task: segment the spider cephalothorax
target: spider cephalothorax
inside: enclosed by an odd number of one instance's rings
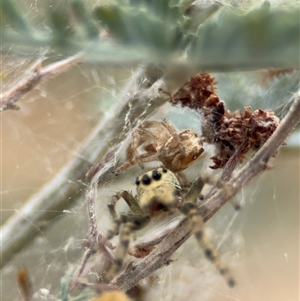
[[[169,208],[174,207],[178,204],[178,197],[181,192],[181,188],[178,180],[174,174],[165,168],[158,168],[160,169],[155,169],[137,178],[136,182],[137,188],[137,194],[136,198],[140,205],[143,212],[154,213],[160,209],[165,210],[171,209]]]

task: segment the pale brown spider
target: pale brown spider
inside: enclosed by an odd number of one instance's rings
[[[208,177],[200,177],[193,183],[186,194],[183,193],[179,182],[174,173],[164,167],[160,167],[152,170],[138,177],[136,181],[137,189],[137,194],[135,197],[127,191],[121,191],[113,196],[109,204],[110,212],[113,218],[113,226],[101,240],[100,244],[104,245],[113,237],[119,233],[119,243],[117,246],[116,253],[105,277],[108,282],[120,271],[124,264],[124,260],[128,252],[137,257],[143,257],[150,253],[153,248],[166,237],[164,233],[160,238],[156,239],[133,250],[128,249],[132,234],[146,226],[152,218],[162,215],[163,211],[171,214],[179,211],[189,219],[191,228],[197,241],[203,249],[206,257],[216,266],[219,271],[225,278],[230,287],[235,286],[235,280],[231,275],[229,270],[221,261],[214,247],[205,234],[204,229],[204,225],[199,208],[198,198],[205,183],[210,182]],[[132,211],[128,214],[117,215],[115,208],[116,203],[120,198],[124,199]],[[222,182],[221,185],[226,185]]]
[[[132,132],[132,139],[126,151],[126,162],[115,170],[116,175],[120,173],[137,163],[139,164],[141,168],[144,168],[143,163],[154,161],[159,161],[168,169],[175,173],[181,172],[197,160],[204,151],[202,142],[197,134],[190,130],[186,130],[179,132],[166,120],[160,121],[145,121],[135,128]],[[140,155],[139,150],[143,150]]]

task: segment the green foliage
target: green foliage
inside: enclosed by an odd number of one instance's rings
[[[92,40],[97,38],[99,34],[99,31],[96,25],[93,21],[89,13],[83,4],[81,0],[77,0],[71,3],[71,12],[73,15],[74,19],[76,19],[76,24],[75,29],[78,36],[82,38],[87,37],[85,38],[90,39]]]
[[[46,10],[45,25],[43,29],[37,29],[26,20],[25,15],[20,6],[13,5],[14,1],[2,0],[2,50],[9,49],[14,45],[12,51],[18,52],[25,50],[29,54],[36,53],[37,48],[47,46],[52,53],[56,51],[69,55],[82,51],[87,54],[85,59],[94,62],[110,64],[120,63],[125,64],[134,64],[142,62],[161,63],[173,65],[178,63],[178,59],[188,52],[186,64],[198,70],[216,71],[229,70],[247,70],[255,68],[299,68],[299,21],[299,7],[295,5],[272,7],[268,1],[264,2],[261,7],[253,9],[244,15],[239,15],[234,11],[216,4],[198,7],[191,1],[165,0],[139,1],[135,0],[127,1],[118,1],[108,6],[89,7],[78,0],[73,1],[70,5],[66,5]],[[101,34],[105,28],[111,38],[101,39]]]
[[[188,29],[191,20],[182,14],[181,14],[179,6],[170,6],[169,1],[156,1],[131,1],[131,5],[104,7],[99,7],[95,9],[94,15],[108,30],[116,38],[125,46],[137,47],[148,50],[158,52],[162,55],[167,54],[175,50],[184,50],[187,44],[189,34]]]
[[[20,12],[20,7],[15,5],[12,1],[7,1],[3,0],[5,1],[1,1],[1,10],[0,14],[1,18],[1,27],[3,27],[7,24],[8,24],[17,31],[21,32],[26,33],[30,32],[30,26],[27,22],[23,15]]]
[[[247,14],[243,15],[238,15],[227,9],[223,9],[213,18],[204,24],[199,26],[196,37],[191,44],[189,51],[189,58],[202,66],[216,64],[226,69],[231,69],[229,67],[238,63],[242,66],[256,68],[266,68],[271,66],[298,68],[299,64],[300,26],[299,28],[299,7],[290,8],[285,10],[279,9],[270,10],[270,4],[267,0],[260,8],[254,9]]]
[[[50,21],[50,25],[52,30],[53,35],[52,38],[52,42],[53,46],[66,47],[68,46],[68,42],[73,34],[72,28],[71,27],[70,20],[67,15],[66,12],[62,11],[55,10],[51,15]]]

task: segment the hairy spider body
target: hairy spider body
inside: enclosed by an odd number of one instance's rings
[[[163,211],[169,212],[178,210],[189,219],[192,231],[196,239],[202,248],[207,258],[212,261],[219,271],[226,279],[229,286],[234,286],[235,282],[226,266],[220,260],[213,246],[204,233],[204,225],[198,205],[197,200],[205,183],[208,182],[208,178],[199,177],[191,186],[187,193],[183,195],[179,182],[174,173],[163,167],[152,170],[138,177],[136,181],[137,189],[137,194],[135,198],[128,191],[122,191],[113,196],[109,204],[109,208],[115,224],[102,241],[103,244],[114,236],[120,232],[120,242],[116,250],[114,261],[111,265],[106,277],[109,281],[122,267],[127,253],[139,257],[143,257],[150,253],[152,249],[166,237],[166,232],[159,238],[147,243],[133,249],[129,248],[131,237],[134,232],[141,229],[147,225],[151,218]],[[130,208],[132,212],[128,214],[116,215],[115,208],[116,203],[120,198],[124,199]]]
[[[176,173],[182,171],[192,164],[204,151],[202,142],[197,134],[190,130],[186,130],[179,132],[166,120],[160,121],[145,121],[132,131],[132,139],[127,149],[126,153],[127,155],[126,162],[115,170],[116,174],[120,173],[137,163],[143,168],[144,167],[143,163],[159,160],[168,169]],[[139,148],[143,153],[139,153]]]

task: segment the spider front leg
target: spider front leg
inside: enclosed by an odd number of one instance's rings
[[[109,211],[111,215],[113,220],[113,224],[111,229],[109,230],[108,231],[106,235],[102,237],[99,241],[99,244],[103,246],[107,244],[114,236],[119,234],[119,230],[121,225],[124,221],[121,216],[118,216],[115,210],[116,203],[122,198],[123,198],[133,213],[137,215],[143,215],[143,211],[140,206],[139,204],[133,196],[132,194],[127,191],[120,191],[111,197],[111,199],[108,205]]]
[[[149,215],[145,215],[138,202],[128,191],[121,191],[113,196],[108,206],[113,219],[113,227],[108,232],[104,239],[103,237],[102,243],[106,243],[108,239],[109,240],[114,236],[118,234],[121,227],[119,238],[119,244],[117,247],[115,256],[113,262],[110,266],[106,275],[106,280],[111,280],[120,269],[122,268],[124,260],[128,251],[129,245],[131,238],[131,234],[147,225],[150,219]],[[127,215],[124,214],[119,216],[117,215],[115,210],[115,206],[117,202],[122,197],[128,205],[132,212]]]
[[[108,205],[109,210],[111,215],[113,219],[114,220],[117,216],[115,209],[116,204],[119,199],[123,198],[133,213],[141,215],[143,215],[143,211],[139,204],[132,194],[127,191],[120,191],[111,197],[111,199]]]
[[[200,210],[196,202],[198,197],[202,191],[203,187],[206,183],[211,183],[211,178],[207,177],[200,177],[192,184],[183,201],[178,208],[189,219],[191,226],[192,232],[200,246],[203,250],[205,255],[216,267],[222,276],[226,279],[228,286],[232,287],[235,285],[235,281],[230,272],[228,268],[221,260],[217,253],[215,248],[206,235],[204,231],[204,222],[202,218]],[[223,187],[222,181],[217,181],[216,184]],[[231,193],[228,190],[227,193]]]
[[[186,202],[195,202],[198,196],[200,200],[204,200],[204,198],[210,197],[212,194],[213,190],[212,190],[204,197],[201,193],[202,190],[205,184],[213,185],[215,187],[219,189],[223,189],[228,197],[229,196],[231,195],[232,190],[229,184],[223,180],[218,180],[212,177],[205,175],[207,176],[201,176],[193,183],[192,184],[186,196],[185,195]],[[229,202],[230,202],[236,211],[240,210],[240,205],[236,200],[232,199],[231,198]]]
[[[119,236],[119,243],[117,247],[115,256],[106,275],[106,279],[109,281],[120,271],[123,266],[124,260],[127,254],[129,248],[129,244],[131,240],[131,237],[134,232],[143,228],[148,224],[150,220],[150,216],[146,215],[129,214],[127,215],[121,215],[116,222],[117,224],[121,225],[121,230]]]
[[[134,232],[139,230],[146,226],[149,222],[150,220],[150,216],[148,215],[134,215],[128,214],[130,215],[121,215],[123,226],[120,233],[119,244],[116,251],[116,254],[114,262],[118,269],[119,270],[121,269],[123,265],[124,259],[127,254],[131,237]]]

